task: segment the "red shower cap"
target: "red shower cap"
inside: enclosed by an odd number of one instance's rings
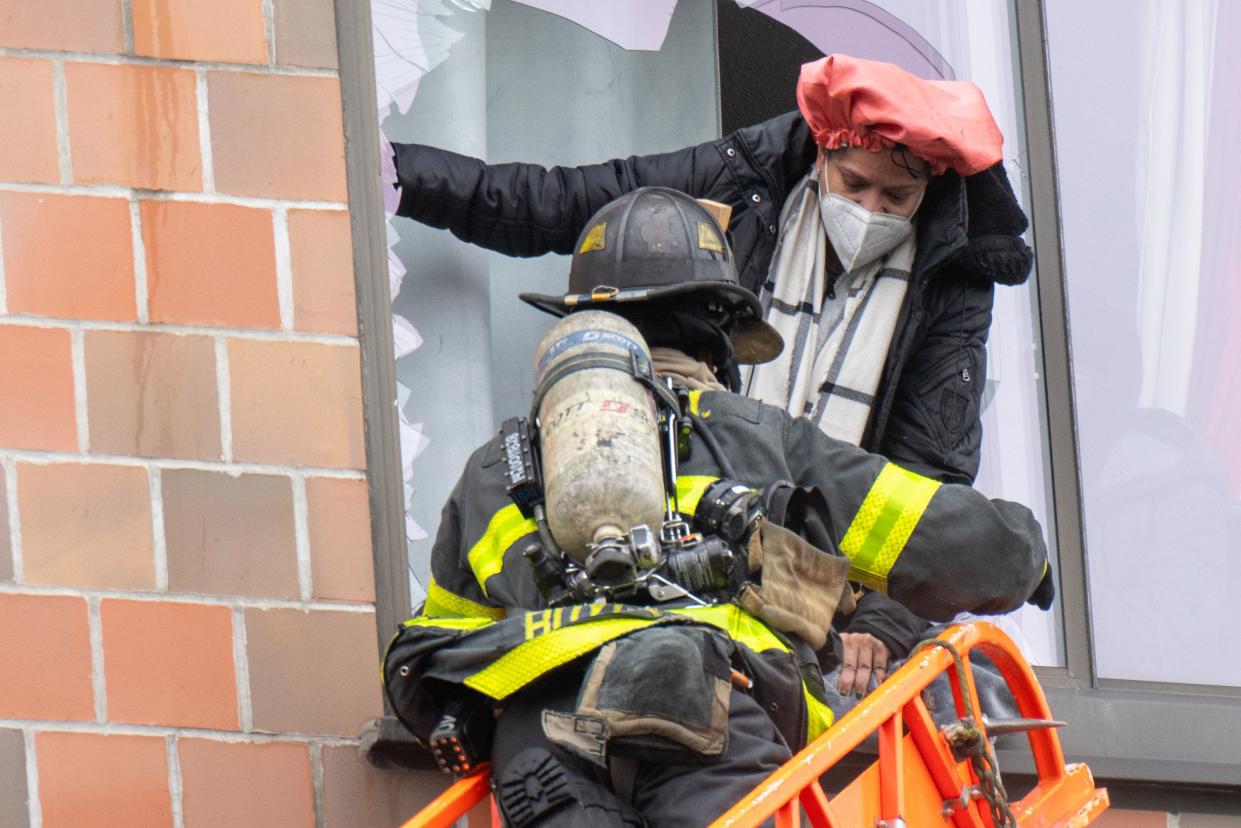
[[[817,144],[828,149],[857,146],[873,152],[899,143],[930,164],[935,175],[950,167],[965,177],[984,170],[1001,160],[1002,136],[979,87],[968,81],[929,81],[916,77],[894,64],[860,59],[839,53],[802,65],[797,91],[798,104]]]

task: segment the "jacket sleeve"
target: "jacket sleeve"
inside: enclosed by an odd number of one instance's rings
[[[482,160],[423,145],[394,144],[395,162],[401,193],[397,214],[451,232],[462,240],[508,255],[530,257],[551,252],[569,254],[583,226],[598,209],[622,194],[644,186],[669,186],[698,197],[713,194],[726,169],[716,141],[668,153],[620,159],[579,167],[546,167],[523,163],[486,164]]]
[[[994,615],[1018,608],[1034,591],[1047,568],[1047,551],[1040,526],[1028,508],[1005,500],[991,500],[970,486],[944,483],[916,473],[852,445],[824,436],[810,420],[785,418],[784,452],[794,483],[819,487],[827,501],[841,552],[850,559],[849,578],[887,594],[923,618],[942,622],[963,611]]]
[[[991,323],[994,285],[981,279],[954,279],[943,273],[931,290],[927,306],[928,322],[924,338],[914,344],[900,376],[879,453],[908,469],[946,482],[972,484],[979,469],[982,437],[981,409],[986,375],[986,343]]]
[[[440,524],[431,554],[431,578],[427,588],[427,597],[420,615],[430,618],[459,617],[497,619],[504,617],[505,610],[483,592],[468,562],[467,528],[463,526],[463,515],[469,508],[469,477],[477,459],[471,458],[470,464],[451,494],[442,512]]]

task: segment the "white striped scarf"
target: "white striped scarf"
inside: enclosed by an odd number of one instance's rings
[[[812,170],[793,190],[782,209],[781,228],[768,279],[760,294],[765,318],[785,339],[785,349],[775,361],[753,367],[744,379],[746,395],[786,409],[791,414],[809,416],[827,436],[857,444],[862,440],[907,288],[916,248],[915,234],[883,258],[837,278],[834,298],[828,298],[826,262],[829,242],[821,220],[817,171]]]

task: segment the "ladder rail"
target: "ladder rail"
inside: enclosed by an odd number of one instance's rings
[[[921,692],[941,674],[948,672],[959,714],[965,713],[962,689],[955,673],[952,655],[945,647],[930,647],[916,653],[853,710],[761,784],[753,792],[712,823],[713,828],[752,828],[801,798],[804,790],[819,788],[819,777],[854,749],[871,733],[880,732],[880,819],[893,819],[902,815],[890,812],[901,804],[903,741],[898,737],[901,721],[908,725],[913,742],[945,799],[957,798],[966,786],[978,783],[969,769],[967,780],[957,777],[956,764],[921,702]],[[970,699],[978,699],[967,655],[974,648],[990,657],[1000,671],[1016,701],[1022,718],[1051,719],[1049,706],[1032,669],[1008,636],[988,622],[976,622],[948,627],[937,637],[961,654]],[[1026,814],[1033,803],[1061,802],[1057,789],[1069,776],[1057,733],[1051,728],[1027,732],[1039,781],[1035,789],[1018,804]],[[978,819],[977,808],[972,806],[955,811],[951,817],[956,825],[992,825],[989,813]],[[811,823],[817,826],[840,824],[828,802],[822,815]],[[1084,784],[1080,772],[1071,780],[1074,787]],[[1106,807],[1106,792],[1100,792],[1102,807]]]
[[[490,794],[491,763],[481,763],[472,773],[459,779],[430,803],[401,826],[401,828],[451,828],[474,807]],[[500,823],[493,810],[493,824],[498,826]]]

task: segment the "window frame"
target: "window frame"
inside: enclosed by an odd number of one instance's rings
[[[1241,758],[1232,735],[1241,731],[1241,688],[1100,679],[1094,668],[1078,445],[1073,403],[1071,333],[1069,327],[1043,0],[1010,0],[1026,133],[1034,247],[1039,267],[1037,285],[1042,361],[1047,393],[1048,452],[1059,566],[1059,598],[1065,638],[1065,666],[1035,668],[1054,713],[1073,724],[1061,736],[1069,759],[1088,762],[1097,778],[1140,784],[1213,786],[1219,792],[1241,790]],[[379,163],[379,131],[375,89],[370,0],[334,0],[358,314],[379,649],[381,655],[391,634],[411,612],[399,439],[397,431],[395,366]],[[1029,750],[998,749],[1001,765],[1014,774],[1034,772]]]
[[[370,0],[334,0],[339,70],[344,129],[348,203],[351,224],[361,366],[366,468],[370,504],[378,651],[381,659],[390,637],[410,614],[410,594],[404,523],[403,481],[396,404],[396,383],[391,298],[389,294],[388,266],[379,151],[379,127]]]
[[[1035,668],[1055,715],[1073,724],[1061,736],[1067,757],[1088,763],[1096,777],[1139,782],[1194,784],[1241,788],[1241,754],[1232,735],[1241,731],[1241,688],[1099,678],[1093,652],[1077,429],[1074,414],[1071,332],[1069,325],[1045,17],[1045,0],[1011,0],[1027,141],[1034,245],[1038,268],[1037,295],[1045,381],[1052,494],[1060,568],[1059,600],[1064,622],[1066,666]],[[998,750],[1002,766],[1022,774],[1034,771],[1028,751]]]

